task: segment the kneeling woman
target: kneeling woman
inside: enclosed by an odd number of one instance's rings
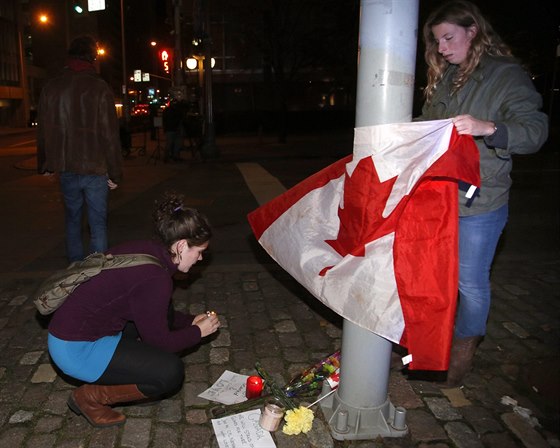
[[[65,374],[87,383],[74,390],[68,400],[69,407],[76,413],[83,416],[95,427],[123,424],[126,417],[108,405],[162,397],[178,391],[183,383],[184,368],[182,360],[177,354],[200,343],[202,338],[216,332],[220,324],[214,312],[195,316],[172,311],[171,298],[173,288],[172,275],[178,271],[185,273],[199,260],[209,244],[211,229],[205,217],[195,210],[184,206],[182,196],[169,193],[157,205],[154,214],[157,241],[134,241],[110,248],[109,253],[116,254],[141,253],[155,256],[161,265],[149,264],[103,271],[97,276],[79,286],[55,313],[49,325],[48,347],[52,359]]]

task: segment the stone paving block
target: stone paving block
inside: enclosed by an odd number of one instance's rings
[[[207,378],[207,383],[212,384],[217,381],[220,376],[222,375],[225,370],[228,370],[227,366],[217,365],[210,365],[209,368],[209,374]]]
[[[275,441],[277,448],[313,448],[310,444],[309,440],[305,434],[293,435],[286,435],[280,430],[273,433],[273,438]]]
[[[523,328],[518,324],[515,322],[503,322],[502,325],[509,331],[513,334],[522,339],[524,339],[530,336],[530,334]]]
[[[6,368],[4,367],[0,367],[0,382],[4,376],[6,372]]]
[[[242,287],[243,291],[250,292],[259,290],[259,286],[257,282],[255,281],[243,281],[242,283]]]
[[[299,332],[292,333],[278,333],[278,339],[282,347],[301,347],[303,343],[303,338]]]
[[[232,363],[232,370],[236,371],[240,374],[241,369],[252,367],[258,359],[254,351],[250,350],[233,350],[232,357],[233,358]]]
[[[57,377],[57,373],[53,368],[51,364],[40,364],[31,379],[31,383],[50,383],[54,382]]]
[[[458,420],[462,418],[462,414],[453,408],[447,398],[433,397],[425,397],[424,400],[431,411],[437,419],[447,421]]]
[[[116,427],[100,428],[94,428],[92,432],[88,448],[113,448],[117,446],[117,440],[121,430],[121,426],[114,426]]]
[[[388,389],[390,399],[393,405],[397,406],[401,406],[408,410],[409,409],[416,409],[424,406],[423,402],[414,391],[410,384],[400,372],[393,372],[390,373]]]
[[[476,433],[465,424],[461,422],[450,422],[445,424],[445,429],[449,435],[449,437],[453,442],[457,448],[483,448],[484,446]]]
[[[51,385],[44,383],[39,384],[33,384],[29,385],[27,389],[23,395],[19,403],[21,406],[28,407],[39,407],[49,398],[51,391]]]
[[[135,448],[146,448],[149,446],[152,423],[150,419],[128,418],[123,429],[120,447]]]
[[[283,321],[277,322],[274,326],[274,330],[279,333],[292,333],[297,332],[297,328],[293,320],[285,320]]]
[[[481,437],[481,441],[483,442],[484,446],[491,448],[519,448],[520,445],[506,432],[487,434]]]
[[[443,389],[442,387],[442,393],[446,396],[450,403],[452,407],[457,408],[467,406],[471,406],[472,404],[465,396],[463,392],[462,388],[457,388]]]
[[[153,447],[170,448],[178,448],[180,445],[180,434],[179,429],[175,426],[161,425],[157,425],[154,432],[153,443]]]
[[[23,442],[27,435],[27,428],[23,427],[16,427],[10,428],[0,434],[0,448],[12,448],[19,447],[23,446]]]
[[[276,321],[289,319],[292,316],[284,310],[282,309],[275,309],[273,310],[269,310],[269,314],[272,320]]]
[[[273,325],[271,321],[268,316],[262,313],[256,314],[251,313],[249,319],[251,329],[257,332],[262,331],[268,331]]]
[[[197,424],[203,424],[208,422],[208,419],[206,411],[202,409],[191,409],[193,410],[188,410],[186,411],[185,420],[188,424],[196,425]]]
[[[441,396],[442,394],[441,388],[434,383],[429,381],[417,381],[413,380],[413,381],[409,380],[409,383],[415,392],[420,396],[430,396],[437,395]]]
[[[56,445],[56,435],[52,434],[42,434],[40,435],[34,435],[30,437],[26,444],[26,448],[47,448],[56,446],[60,447],[63,445]],[[81,445],[84,446],[86,445]]]
[[[522,442],[525,447],[530,448],[545,448],[550,445],[545,440],[530,424],[526,419],[515,413],[504,413],[501,417],[507,428],[513,432]]]
[[[0,403],[18,403],[21,398],[25,392],[26,388],[26,384],[20,383],[13,383],[9,384],[0,384]]]
[[[288,362],[293,363],[308,363],[310,362],[308,354],[300,348],[288,348],[283,350],[283,356]]]
[[[121,406],[115,406],[115,410],[124,413],[127,417],[140,418],[149,418],[156,414],[156,410],[159,406],[160,402],[145,402],[147,403],[137,405],[135,404],[124,404]]]
[[[529,295],[530,293],[528,290],[521,287],[517,284],[505,284],[501,286],[508,292],[516,296],[523,295]]]
[[[312,429],[306,434],[308,441],[310,447],[315,448],[334,448],[334,442],[330,430],[329,426],[320,418],[316,418],[313,423]]]
[[[208,384],[201,382],[193,382],[191,383],[186,383],[183,387],[183,394],[184,406],[188,407],[193,406],[206,406],[209,402],[208,400],[198,397],[200,393],[208,388]]]
[[[226,348],[212,348],[210,351],[210,363],[213,364],[218,364],[222,365],[227,363],[229,361],[230,357],[230,350]]]
[[[167,399],[160,401],[156,409],[156,414],[158,422],[171,423],[179,423],[182,419],[182,400],[174,398],[172,399]]]
[[[461,413],[467,422],[473,427],[477,434],[495,433],[502,432],[504,429],[502,425],[498,422],[488,410],[479,406],[468,406],[460,409]]]
[[[508,377],[508,379],[515,381],[518,377],[520,372],[520,366],[512,363],[510,364],[504,364],[500,365],[500,369],[503,374]]]
[[[252,300],[246,300],[246,312],[249,311],[250,313],[251,319],[257,319],[263,316],[267,313],[267,309],[265,304],[261,296],[253,297]]]
[[[229,331],[224,329],[220,329],[215,338],[210,343],[211,347],[230,347],[231,345],[231,340],[230,333]]]
[[[251,334],[252,330],[250,326],[251,325],[247,325],[246,319],[242,317],[243,318],[235,318],[230,315],[229,318],[229,324],[230,332],[238,336],[247,334]]]
[[[36,364],[39,359],[40,359],[44,352],[45,351],[35,351],[33,352],[29,352],[24,354],[24,356],[20,359],[19,363],[25,365],[32,365]]]
[[[13,298],[9,301],[8,305],[11,306],[15,307],[20,306],[26,302],[27,298],[27,296],[25,295],[20,295]]]
[[[208,366],[205,364],[189,364],[188,361],[188,357],[186,357],[187,362],[185,366],[185,381],[189,382],[196,381],[205,381],[208,377]]]
[[[449,448],[449,445],[447,444],[442,443],[430,444],[420,443],[417,448]]]
[[[255,353],[256,357],[271,356],[280,356],[281,353],[279,343],[275,333],[271,332],[261,332],[253,338]]]
[[[337,339],[342,337],[342,328],[331,323],[327,321],[321,320],[320,323],[321,327],[323,327],[325,332],[329,337],[333,338],[337,338]]]
[[[433,442],[447,439],[447,435],[443,428],[439,425],[437,420],[429,413],[423,410],[411,410],[407,412],[407,425],[409,429],[412,440],[414,443],[421,442]]]
[[[318,329],[314,331],[304,331],[303,336],[305,343],[306,347],[313,350],[325,350],[331,347],[330,341],[324,337],[324,333]]]
[[[34,413],[30,411],[24,410],[19,410],[10,416],[8,423],[13,424],[24,423],[29,421],[33,419],[34,415]]]
[[[67,404],[67,400],[69,395],[69,391],[54,391],[50,396],[48,400],[44,403],[43,408],[44,411],[53,414],[62,416],[70,412]]]
[[[63,418],[59,416],[46,416],[40,418],[37,422],[35,426],[34,431],[38,433],[50,433],[59,429],[63,426]]]
[[[213,436],[213,430],[206,426],[202,426],[198,425],[196,426],[188,426],[183,430],[182,439],[182,448],[213,448],[213,439],[215,442],[215,436]]]

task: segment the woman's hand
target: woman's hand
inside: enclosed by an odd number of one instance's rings
[[[219,320],[215,312],[208,312],[205,314],[201,314],[196,316],[193,320],[193,324],[199,326],[201,332],[201,336],[205,337],[216,332],[219,328],[220,324]]]
[[[467,115],[459,115],[453,118],[452,121],[455,126],[457,130],[458,134],[462,135],[483,136],[488,136],[492,135],[495,131],[495,123],[488,121],[484,121],[476,119],[470,115],[466,114]]]

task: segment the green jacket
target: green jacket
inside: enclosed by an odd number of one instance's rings
[[[548,118],[541,110],[542,99],[525,70],[511,58],[485,56],[475,71],[461,90],[454,95],[450,94],[451,81],[458,66],[450,65],[442,80],[438,85],[431,103],[424,106],[419,120],[430,120],[451,118],[458,115],[468,114],[477,119],[496,123],[497,132],[489,137],[474,137],[480,153],[481,187],[478,195],[468,207],[464,192],[460,192],[460,216],[470,216],[495,210],[507,203],[511,184],[512,154],[530,154],[538,151],[548,137]]]

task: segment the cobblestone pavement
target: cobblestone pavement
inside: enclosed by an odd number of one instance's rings
[[[127,160],[127,186],[113,199],[110,217],[111,241],[143,235],[146,227],[145,210],[162,191],[171,187],[190,192],[194,204],[208,214],[215,227],[216,238],[211,259],[177,281],[173,299],[176,307],[196,314],[212,308],[220,314],[223,325],[219,333],[185,357],[185,385],[179,394],[150,406],[131,405],[121,408],[128,417],[125,426],[97,430],[69,410],[65,402],[73,385],[54,371],[46,349],[46,320],[37,314],[29,297],[40,280],[63,263],[62,232],[55,227],[48,233],[38,228],[49,223],[18,214],[10,233],[1,231],[2,247],[15,237],[20,243],[20,253],[14,253],[15,269],[4,268],[0,275],[0,448],[31,447],[146,447],[217,447],[210,419],[210,410],[215,404],[197,397],[226,370],[247,374],[253,373],[256,360],[282,384],[295,374],[341,347],[341,320],[312,297],[253,243],[244,216],[256,206],[233,162],[239,159],[234,145],[223,144],[221,161],[146,167],[145,158]],[[529,214],[520,203],[512,201],[511,227],[492,271],[493,303],[486,338],[476,354],[474,367],[462,389],[441,390],[432,382],[404,373],[397,346],[393,351],[389,389],[390,402],[407,410],[406,421],[409,431],[405,437],[358,441],[334,441],[319,408],[310,434],[288,437],[278,430],[273,436],[278,448],[407,447],[462,448],[559,447],[559,317],[560,265],[555,237],[542,234],[550,231],[549,212]],[[287,157],[245,155],[245,160],[256,160],[288,186],[332,161],[332,157],[298,157],[291,153]],[[40,202],[47,200],[58,214],[62,213],[55,188],[46,186],[35,196],[25,193],[36,185],[36,176],[29,175],[3,185],[2,199],[25,197],[27,209],[40,208]],[[557,183],[531,182],[530,175],[519,180],[534,186],[527,194],[531,197],[558,197]],[[537,175],[551,179],[559,173],[546,174],[550,163],[543,162]],[[518,246],[511,240],[526,234]]]

